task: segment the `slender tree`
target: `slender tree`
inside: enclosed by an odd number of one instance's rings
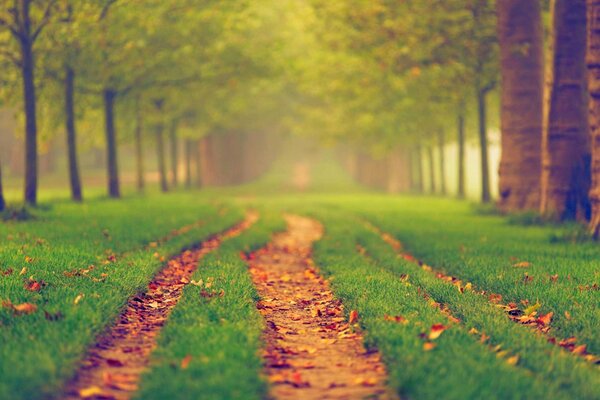
[[[539,209],[541,162],[543,83],[543,65],[541,8],[539,0],[497,0],[498,25],[501,65],[501,144],[502,150],[499,187],[500,196],[499,207],[505,212],[528,210],[535,210]]]
[[[544,214],[561,219],[573,219],[578,217],[585,220],[589,218],[589,165],[590,159],[588,122],[587,118],[588,108],[585,58],[586,36],[586,7],[585,0],[554,0],[552,6],[553,24],[551,45],[552,49],[552,59],[551,66],[548,70],[546,114],[544,124],[543,147],[543,164],[541,184],[541,199],[540,210]]]
[[[18,44],[20,53],[19,57],[15,60],[20,69],[23,94],[23,103],[25,118],[25,169],[24,198],[26,203],[33,205],[37,203],[38,169],[37,140],[38,139],[36,109],[35,62],[34,45],[42,31],[50,21],[57,0],[38,1],[32,0],[17,0],[10,6],[6,3],[1,5],[5,8],[0,15],[0,27],[8,29]],[[42,14],[37,21],[32,18],[32,7]]]
[[[77,153],[75,118],[74,102],[75,90],[75,72],[68,64],[65,68],[65,123],[69,173],[71,196],[74,201],[80,202],[83,200]]]
[[[177,130],[178,124],[177,119],[172,119],[169,129],[169,133],[171,156],[171,169],[172,187],[177,187],[178,183],[178,167],[179,163]]]
[[[192,185],[192,161],[193,143],[191,139],[186,139],[185,142],[185,186],[188,190]]]
[[[446,190],[445,167],[445,133],[443,129],[438,130],[438,139],[439,161],[440,185],[440,192],[442,195],[446,195]]]
[[[458,158],[457,156],[458,164],[458,181],[457,196],[461,199],[465,197],[465,162],[466,164],[465,155],[465,121],[464,112],[461,106],[461,110],[459,112],[457,120],[457,132]]]
[[[435,174],[434,153],[433,146],[431,145],[427,147],[428,154],[429,168],[429,177],[430,175],[429,183],[429,193],[434,194],[436,189],[435,178]]]
[[[2,180],[2,172],[1,161],[0,163],[0,211],[2,211],[5,209],[6,205],[5,199],[4,196]]]
[[[137,184],[137,188],[139,192],[144,191],[145,186],[144,163],[143,138],[143,119],[141,107],[141,101],[138,96],[135,103],[135,139],[136,168]]]

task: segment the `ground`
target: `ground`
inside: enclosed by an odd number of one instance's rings
[[[306,165],[296,168],[297,187],[271,191],[265,182],[245,188],[130,196],[118,201],[94,197],[82,205],[50,199],[23,221],[10,220],[0,224],[0,399],[75,398],[364,398],[505,398],[600,399],[600,337],[599,246],[580,235],[578,226],[543,226],[524,217],[510,219],[465,202],[450,199],[374,194],[350,186],[333,194],[327,181],[308,189]]]

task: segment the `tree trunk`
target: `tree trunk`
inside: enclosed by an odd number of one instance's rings
[[[178,166],[179,162],[178,157],[178,151],[177,128],[177,120],[172,120],[170,127],[170,139],[171,161],[171,170],[172,186],[175,188],[178,184]]]
[[[206,183],[203,177],[203,168],[202,164],[203,164],[202,154],[204,145],[203,139],[195,140],[193,145],[194,149],[196,169],[196,188],[202,188]]]
[[[24,197],[26,204],[35,205],[37,201],[38,169],[37,140],[36,99],[36,93],[34,73],[35,68],[34,61],[32,39],[28,31],[26,37],[22,37],[20,42],[21,52],[21,68],[23,85],[25,122],[25,178]],[[27,6],[23,16],[26,24],[29,25],[29,11]]]
[[[458,135],[457,139],[458,147],[458,180],[457,197],[461,199],[465,198],[465,139],[465,121],[464,112],[461,110],[459,113],[457,123],[458,121]]]
[[[430,194],[434,194],[436,185],[435,184],[435,172],[434,155],[433,146],[428,146],[429,169],[430,176],[429,189]]]
[[[587,54],[586,59],[588,70],[588,83],[590,107],[589,122],[591,134],[591,175],[592,179],[590,192],[591,214],[590,229],[596,239],[600,234],[600,0],[587,0],[587,33],[588,31]]]
[[[75,72],[70,66],[66,66],[65,71],[65,107],[67,146],[69,172],[71,192],[71,196],[74,201],[81,202],[82,200],[82,193],[81,184],[77,154],[76,131],[75,124],[74,97],[74,88]]]
[[[2,176],[2,172],[1,161],[0,163],[0,211],[2,211],[5,209],[6,205],[6,204],[3,192]]]
[[[160,188],[162,192],[167,192],[169,188],[168,189],[168,184],[166,168],[166,162],[164,140],[163,135],[164,127],[162,123],[159,123],[156,127],[156,148],[157,152],[158,168],[160,183]]]
[[[500,48],[502,88],[501,93],[501,124],[502,138],[501,142],[502,152],[499,188],[500,194],[499,207],[506,212],[539,209],[541,162],[541,147],[543,112],[543,37],[540,4],[540,0],[503,0],[497,2],[498,22],[498,33]]]
[[[480,149],[481,177],[481,199],[482,203],[489,203],[491,200],[489,162],[489,149],[487,135],[487,107],[486,103],[487,89],[477,89],[478,119]]]
[[[120,190],[118,170],[116,134],[115,128],[114,111],[116,97],[117,93],[113,90],[109,89],[105,89],[103,93],[104,97],[105,119],[105,128],[107,152],[108,189],[108,193],[110,198],[120,198]]]
[[[135,138],[136,169],[137,181],[137,187],[139,192],[143,192],[145,187],[144,164],[143,139],[143,120],[139,102],[139,98],[136,103],[136,115]]]
[[[439,160],[440,164],[439,163],[440,179],[440,192],[442,195],[446,195],[446,190],[445,167],[445,135],[444,131],[440,129],[438,133]]]
[[[589,169],[589,146],[587,114],[588,110],[585,57],[586,37],[586,7],[585,0],[553,0],[552,66],[547,82],[547,98],[543,140],[543,162],[541,186],[541,199],[540,210],[543,214],[560,219],[574,219],[579,216],[583,219],[589,216],[588,190],[590,177],[584,173]]]
[[[191,169],[192,159],[192,149],[193,143],[190,139],[186,139],[185,142],[185,187],[189,189],[192,184],[192,173]]]
[[[415,163],[416,161],[416,185],[417,183],[416,189],[418,193],[422,194],[424,191],[424,183],[423,164],[423,160],[422,149],[421,145],[418,145],[415,152],[416,158]]]

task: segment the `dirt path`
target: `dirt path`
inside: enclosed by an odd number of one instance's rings
[[[140,376],[148,364],[150,355],[155,346],[156,339],[170,312],[180,299],[183,287],[190,282],[190,278],[198,266],[198,262],[203,256],[217,248],[224,240],[238,235],[251,226],[258,218],[257,214],[249,213],[243,221],[231,228],[205,241],[197,249],[184,252],[170,261],[150,282],[145,293],[132,297],[115,324],[97,340],[96,344],[89,349],[88,354],[79,369],[74,380],[67,386],[67,398],[72,399],[90,398],[103,399],[129,399],[136,390]]]
[[[288,230],[275,236],[270,244],[250,256],[249,266],[253,281],[262,299],[257,305],[266,322],[267,328],[264,333],[265,349],[265,369],[272,386],[270,396],[276,399],[341,399],[390,398],[385,388],[386,372],[377,352],[366,352],[360,332],[356,330],[356,313],[351,311],[351,322],[346,319],[342,304],[334,298],[327,282],[321,278],[311,259],[311,245],[322,236],[322,226],[316,221],[296,216],[287,216]]]

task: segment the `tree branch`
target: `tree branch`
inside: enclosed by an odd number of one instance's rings
[[[51,17],[52,12],[52,8],[56,5],[57,0],[52,0],[50,1],[49,1],[44,12],[44,14],[41,20],[40,21],[38,26],[34,31],[32,35],[32,42],[36,42],[35,41],[41,32],[44,28],[49,22]]]

